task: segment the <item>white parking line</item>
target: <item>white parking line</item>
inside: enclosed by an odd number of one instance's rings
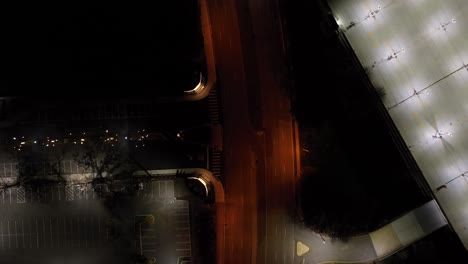
[[[15,222],[15,234],[16,248],[18,248],[18,234],[17,225],[17,221],[15,220],[14,224]]]
[[[23,230],[23,232],[21,232],[23,235],[23,248],[27,248],[26,247],[24,243],[24,221],[25,220],[21,219],[21,227]]]
[[[10,228],[10,223],[8,219],[7,223],[8,231],[9,244],[9,248],[11,248],[11,243]]]
[[[100,220],[100,216],[98,216],[98,236],[99,234],[98,238],[98,242],[100,245],[101,239],[101,227]]]
[[[87,234],[86,236],[87,232],[86,233],[87,229],[85,229],[84,236],[85,243],[85,247],[86,249],[88,245],[86,244],[88,244],[87,241]],[[86,219],[87,218],[83,217],[82,222],[83,227],[86,227]]]
[[[29,224],[29,234],[30,248],[32,248],[32,240],[33,242],[32,235],[32,226],[31,221],[32,223],[31,218],[29,222],[28,220]]]
[[[36,217],[36,243],[38,249],[39,247],[39,229],[38,224],[38,220]]]
[[[60,219],[61,218],[57,217],[55,223],[56,221],[56,228],[57,232],[56,233],[57,246],[59,249],[61,245],[60,240]]]
[[[3,226],[3,221],[0,221],[1,238],[2,244],[2,249],[4,249],[4,241]]]
[[[44,248],[46,248],[46,239],[45,224],[45,217],[42,218],[43,222],[43,236],[44,244]]]
[[[53,247],[53,234],[52,230],[53,232],[52,226],[52,222],[51,220],[53,219],[49,218],[50,233],[51,247],[52,249]]]
[[[64,239],[63,244],[65,248],[66,246],[65,244],[67,240],[66,223],[66,219],[67,218],[63,217],[63,225],[64,237],[63,237]]]
[[[81,239],[80,233],[79,222],[79,218],[78,216],[76,220],[77,226],[76,230],[77,229],[78,244],[78,248],[79,248],[81,243],[79,242],[81,242],[80,239],[81,241],[80,237]]]
[[[11,192],[11,187],[9,190],[9,195],[10,205],[12,203]]]

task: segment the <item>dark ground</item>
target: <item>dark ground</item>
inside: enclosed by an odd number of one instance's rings
[[[371,231],[429,200],[423,196],[409,174],[387,131],[386,125],[381,118],[365,89],[358,71],[354,68],[350,59],[331,29],[324,30],[323,18],[312,1],[295,1],[290,6],[291,30],[290,30],[296,88],[293,103],[293,110],[299,122],[301,133],[301,156],[303,171],[303,191],[304,219],[305,223],[314,229],[334,236],[343,237]]]
[[[2,9],[7,13],[2,18],[2,28],[3,36],[2,63],[5,70],[1,90],[3,94],[39,94],[88,97],[104,91],[109,96],[143,93],[157,96],[176,95],[193,87],[198,81],[198,75],[203,63],[203,48],[197,2],[192,0],[158,2],[157,5],[132,3],[105,5],[81,2],[76,4],[66,3],[55,5],[40,4],[34,5],[3,4]]]
[[[312,229],[339,237],[345,237],[374,230],[430,199],[425,196],[409,173],[396,147],[390,137],[388,129],[363,84],[362,73],[353,65],[350,57],[332,32],[325,26],[320,11],[312,1],[296,0],[288,5],[290,43],[292,55],[292,69],[295,79],[295,90],[293,94],[293,110],[300,124],[301,142],[301,155],[303,174],[302,196],[303,220]],[[466,252],[455,234],[445,229],[426,238],[421,242],[404,250],[392,259],[405,256],[405,262],[386,262],[384,263],[447,263],[442,260],[459,260]],[[433,252],[435,248],[440,249],[438,253]],[[420,260],[431,260],[434,255],[434,262]]]

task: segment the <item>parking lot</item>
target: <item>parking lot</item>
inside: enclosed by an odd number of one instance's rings
[[[32,253],[41,250],[67,249],[74,250],[107,248],[113,242],[111,218],[102,201],[90,184],[71,184],[69,185],[51,185],[33,189],[29,187],[20,186],[8,188],[0,193],[0,254],[7,257],[20,251]],[[135,227],[136,252],[140,252],[149,257],[154,257],[159,261],[174,261],[178,258],[192,258],[190,214],[189,201],[175,199],[174,180],[165,179],[142,183],[134,198],[137,203],[134,210],[137,215],[157,215],[155,224],[143,223]]]
[[[30,249],[75,248],[91,248],[100,247],[109,241],[109,233],[106,224],[107,219],[97,216],[82,215],[78,216],[41,216],[19,217],[0,217],[0,250]]]
[[[65,202],[87,200],[95,200],[100,199],[90,184],[74,184],[72,185],[56,185],[33,188],[29,187],[11,187],[0,192],[0,206],[5,205],[33,203]],[[142,188],[137,191],[136,196],[139,197],[151,199],[165,199],[174,197],[174,184],[172,180],[163,181],[153,181],[148,183],[142,184]]]

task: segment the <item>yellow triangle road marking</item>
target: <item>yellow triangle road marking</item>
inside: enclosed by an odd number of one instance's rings
[[[298,241],[297,243],[296,250],[297,255],[300,256],[304,255],[306,253],[310,250],[309,247],[302,243],[303,242]]]

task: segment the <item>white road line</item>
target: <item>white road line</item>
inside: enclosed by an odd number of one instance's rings
[[[158,197],[161,197],[161,188],[159,180],[157,183],[158,185]]]
[[[51,220],[53,219],[49,218],[50,233],[51,247],[52,249],[53,247],[53,235],[52,222]]]
[[[58,216],[56,219],[57,228],[56,226],[57,234],[57,246],[59,249],[61,245],[60,240],[60,219]]]
[[[38,224],[38,220],[36,217],[36,236],[37,248],[39,248],[39,235]]]
[[[9,219],[7,223],[8,228],[8,232],[9,244],[9,248],[11,248],[11,241],[10,230],[10,226]]]
[[[25,234],[24,225],[24,221],[22,218],[21,222],[22,228],[22,238],[23,248],[25,248]]]
[[[3,196],[5,196],[5,192],[3,190],[2,193],[2,200],[4,205],[5,201],[5,197]]]
[[[1,236],[2,246],[2,250],[4,247],[4,241],[3,226],[3,221],[0,221],[0,228]]]
[[[90,240],[91,246],[89,247],[93,247],[93,244],[91,244],[95,241],[93,235],[95,232],[94,233],[92,229],[89,231],[91,231],[90,234],[91,235]],[[90,217],[89,224],[90,228],[93,227],[93,217]]]
[[[63,247],[65,248],[68,246],[66,245],[67,239],[66,224],[66,217],[63,217],[63,232],[64,236],[63,240],[62,244],[63,242]]]
[[[79,217],[77,217],[77,229],[76,227],[77,231],[78,243],[78,248],[80,248],[81,241],[79,240],[81,240],[80,231],[79,221]]]
[[[18,234],[17,225],[17,221],[16,220],[14,221],[15,225],[15,234],[16,248],[18,248]]]
[[[97,239],[98,243],[99,245],[101,242],[101,227],[100,220],[100,216],[98,216],[98,241]]]
[[[11,187],[9,190],[9,196],[10,204],[13,202],[10,200],[12,200],[11,195]]]
[[[43,222],[43,232],[44,244],[44,248],[46,248],[46,239],[45,224],[45,217],[42,218]]]
[[[32,237],[33,233],[32,235],[32,226],[31,221],[32,223],[31,219],[27,222],[29,222],[29,233],[28,231],[30,243],[30,248],[32,248],[32,239],[33,241]]]
[[[85,231],[84,233],[85,247],[86,249],[87,247],[87,232]],[[83,226],[85,229],[86,230],[88,230],[88,228],[86,228],[86,219],[84,216],[82,220]]]
[[[70,231],[69,235],[70,234],[69,238],[70,244],[70,248],[73,248],[74,247],[73,242],[73,238],[72,240],[73,234],[73,219],[74,218],[70,217]]]

